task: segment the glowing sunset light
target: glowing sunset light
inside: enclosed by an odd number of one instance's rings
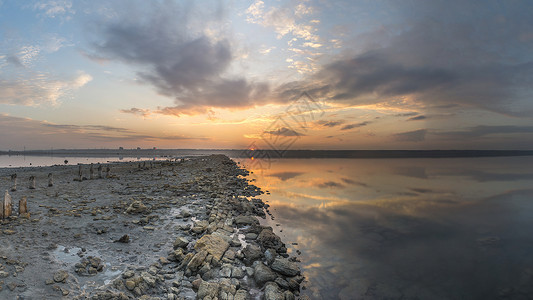
[[[533,46],[531,17],[523,13],[531,5],[526,1],[391,1],[265,1],[241,2],[219,1],[200,1],[184,4],[179,1],[61,1],[35,0],[24,2],[6,0],[0,2],[0,150],[64,148],[152,148],[167,148],[246,149],[254,142],[259,150],[272,148],[274,141],[289,144],[292,149],[533,149],[533,135],[531,89]]]

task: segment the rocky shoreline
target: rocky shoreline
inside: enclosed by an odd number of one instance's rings
[[[0,187],[3,191],[12,188],[11,174],[17,173],[20,187],[10,193],[15,207],[21,197],[26,197],[29,215],[13,216],[0,221],[0,298],[11,299],[285,299],[297,299],[303,279],[296,258],[288,256],[286,246],[270,227],[261,226],[257,217],[265,217],[269,207],[256,197],[263,192],[246,179],[248,172],[226,156],[213,155],[172,161],[109,164],[110,171],[101,176],[89,176],[89,166],[53,166],[49,167],[0,169]],[[24,179],[31,177],[37,182],[34,190]],[[54,179],[53,186],[48,186],[48,176],[51,172]]]

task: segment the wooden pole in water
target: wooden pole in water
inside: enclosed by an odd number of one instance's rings
[[[29,189],[35,189],[35,175],[34,177],[33,175],[29,177],[29,181],[30,181],[29,185]]]
[[[4,219],[4,201],[2,201],[4,200],[0,201],[0,219]],[[6,189],[6,194],[8,193]]]
[[[48,176],[48,187],[52,187],[53,185],[53,177],[52,173],[49,173]]]
[[[106,168],[106,178],[109,178],[111,174],[110,175],[111,169],[108,165]]]
[[[102,178],[102,166],[99,162],[98,166],[97,171],[98,169],[98,178]]]
[[[78,179],[81,183],[82,179],[82,166],[80,163],[78,173]]]
[[[12,186],[11,191],[16,191],[17,189],[17,174],[12,174],[11,176],[11,180],[13,185]]]
[[[28,213],[27,206],[27,198],[28,197],[24,196],[19,200],[19,215],[22,215]]]
[[[94,171],[93,162],[92,164],[91,162],[89,171],[90,175],[90,178],[91,180],[94,179]]]
[[[7,190],[6,190],[3,203],[3,218],[8,218],[12,213],[12,200]]]

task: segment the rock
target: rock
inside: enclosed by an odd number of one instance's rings
[[[224,264],[219,272],[219,275],[222,277],[231,277],[232,273],[232,266],[229,264]]]
[[[196,272],[200,266],[201,266],[205,259],[208,253],[207,251],[203,250],[201,250],[193,256],[193,257],[188,264],[186,268],[192,270],[190,271]]]
[[[233,239],[230,241],[230,245],[233,247],[241,247],[242,244],[241,243],[236,234]]]
[[[101,259],[97,257],[89,256],[89,257],[82,259],[81,262],[76,264],[75,267],[76,273],[83,276],[91,275],[96,275],[98,272],[102,272],[104,268],[104,264],[103,264]]]
[[[189,243],[189,240],[187,238],[183,237],[179,237],[174,241],[173,248],[175,249],[182,248],[186,248]]]
[[[193,281],[192,282],[192,286],[194,290],[198,290],[200,286],[200,284],[204,281],[200,278],[198,278]]]
[[[145,283],[150,287],[154,287],[157,279],[153,276],[146,272],[142,272],[140,276]]]
[[[273,263],[276,256],[276,254],[275,250],[271,249],[267,249],[264,254],[265,256],[266,261],[268,265],[271,265]]]
[[[264,292],[264,296],[265,300],[285,300],[284,296],[281,292],[277,284],[273,282],[268,282],[265,286]]]
[[[5,278],[9,276],[9,273],[4,271],[0,271],[0,278]]]
[[[166,265],[171,263],[170,262],[167,258],[163,257],[159,257],[159,261],[162,265]]]
[[[18,286],[18,284],[14,282],[10,282],[12,283],[7,284],[8,288],[12,291],[16,289]]]
[[[127,289],[131,291],[135,288],[136,285],[134,280],[126,280],[125,284]]]
[[[300,287],[299,282],[292,278],[290,279],[288,279],[288,283],[291,290],[295,291],[299,291]]]
[[[283,275],[292,277],[298,275],[300,272],[298,265],[296,263],[292,262],[285,258],[276,258],[272,264],[271,266],[272,270],[273,270]]]
[[[64,283],[68,277],[68,273],[64,270],[61,270],[54,273],[53,278],[55,282],[60,283]]]
[[[256,245],[252,244],[248,244],[243,250],[242,253],[244,254],[246,263],[249,264],[253,263],[253,261],[260,259],[263,255],[263,254],[260,247]]]
[[[245,233],[245,238],[248,240],[254,240],[259,236],[255,233],[247,233],[246,235]]]
[[[284,279],[280,277],[277,277],[274,282],[282,289],[285,290],[289,289],[290,287],[287,281]]]
[[[122,278],[127,279],[132,277],[136,274],[131,270],[129,270],[125,271],[122,275]]]
[[[262,246],[266,248],[272,248],[279,252],[284,246],[284,245],[279,237],[273,233],[272,228],[268,227],[263,229],[260,233],[257,238],[257,241],[261,243]]]
[[[214,235],[203,235],[196,243],[194,248],[198,251],[203,249],[213,256],[216,260],[220,261],[225,252],[229,248],[229,243],[222,238],[218,236]]]
[[[116,242],[123,243],[129,243],[130,240],[129,235],[126,234],[124,235],[120,238],[117,240],[116,241]]]
[[[204,220],[200,220],[202,221],[197,221],[194,225],[192,229],[191,229],[194,233],[199,234],[206,230],[209,225],[208,221]]]
[[[277,277],[277,274],[274,272],[267,266],[261,263],[258,263],[254,270],[254,278],[257,284],[261,287],[265,283],[270,281],[274,281]]]
[[[232,261],[235,259],[235,251],[234,251],[230,249],[228,249],[224,255],[224,259],[225,258],[229,260]]]
[[[188,210],[184,209],[183,211],[182,209],[181,215],[183,218],[187,218],[191,216],[191,214]]]
[[[234,300],[249,300],[250,298],[250,297],[247,291],[241,289],[237,291],[234,296]]]
[[[251,216],[244,216],[240,215],[240,216],[235,217],[234,221],[237,226],[240,227],[250,225],[259,225],[259,222],[255,217]]]
[[[199,287],[197,295],[197,299],[204,299],[205,297],[209,297],[214,298],[218,296],[219,285],[218,283],[202,281]]]
[[[138,214],[146,212],[149,209],[139,200],[134,200],[127,209],[126,212],[126,213],[133,214]]]
[[[233,267],[231,274],[231,277],[234,278],[240,279],[244,277],[245,275],[245,273],[241,267]]]
[[[292,292],[288,291],[285,291],[283,294],[284,300],[295,300],[295,296]]]

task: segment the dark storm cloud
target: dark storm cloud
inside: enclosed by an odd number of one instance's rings
[[[355,181],[351,179],[347,178],[341,178],[342,181],[347,184],[355,185],[365,187],[369,187],[369,185],[363,182]]]
[[[420,142],[425,140],[425,136],[428,130],[424,129],[420,129],[420,130],[411,131],[394,134],[393,136],[396,141],[405,142]]]
[[[408,112],[410,113],[405,113],[397,114],[394,116],[401,117],[405,117],[416,116],[420,113],[414,112]]]
[[[490,135],[499,134],[516,134],[523,133],[521,134],[533,133],[533,126],[515,126],[511,125],[493,126],[480,125],[478,126],[472,127],[462,131],[436,132],[432,133],[434,134],[451,138],[475,138],[482,137]]]
[[[292,136],[304,136],[304,134],[298,132],[288,128],[284,127],[271,131],[265,131],[264,133],[272,135],[289,137]]]
[[[413,93],[446,87],[458,78],[450,71],[444,69],[428,67],[407,67],[388,59],[386,55],[378,52],[371,52],[351,59],[338,61],[325,66],[319,73],[319,77],[327,78],[331,85],[333,92],[331,96],[335,100],[348,100],[372,93],[382,96],[392,96],[407,95]]]
[[[202,28],[191,28],[193,24],[188,22],[190,11],[168,2],[153,2],[141,13],[129,11],[121,12],[124,17],[112,22],[103,22],[99,28],[101,36],[93,45],[94,52],[86,55],[94,59],[117,60],[136,66],[138,78],[143,82],[154,86],[159,93],[176,99],[176,107],[163,108],[158,112],[176,115],[198,111],[206,111],[205,107],[249,107],[254,105],[256,101],[265,97],[269,89],[267,84],[250,82],[244,78],[223,78],[234,57],[234,53],[229,40],[224,38],[216,39],[204,34]],[[137,113],[132,110],[123,111]],[[218,10],[216,15],[222,15]]]
[[[120,112],[125,113],[133,114],[135,115],[139,115],[145,117],[149,116],[151,113],[148,109],[132,108],[128,109],[124,109],[120,110]]]
[[[92,130],[105,131],[124,132],[122,133],[131,132],[131,133],[134,131],[128,130],[130,129],[109,126],[97,125],[70,125],[56,124],[44,123],[41,125],[48,127],[52,127],[58,129],[62,129],[72,131],[85,131]]]
[[[530,97],[530,88],[533,81],[533,19],[523,11],[530,4],[524,1],[510,2],[492,1],[469,3],[462,1],[414,1],[414,5],[406,5],[390,1],[391,9],[402,15],[403,20],[397,24],[384,24],[380,29],[388,32],[378,36],[361,52],[340,58],[325,65],[315,74],[304,81],[291,83],[280,88],[280,94],[287,95],[310,89],[314,97],[352,104],[365,104],[392,101],[407,97],[424,107],[472,107],[515,116],[530,116],[533,108],[527,104]]]
[[[317,124],[320,125],[327,127],[335,127],[343,124],[345,122],[343,121],[332,121],[321,120],[317,121]]]
[[[337,182],[331,181],[324,181],[326,182],[322,182],[315,185],[319,188],[325,189],[326,188],[342,188],[346,187],[342,184]]]
[[[412,121],[423,120],[427,119],[428,117],[424,115],[420,115],[418,116],[412,117],[408,119],[408,121]]]
[[[355,128],[366,126],[371,123],[366,121],[364,122],[353,124],[349,124],[342,127],[341,130],[349,130]]]

